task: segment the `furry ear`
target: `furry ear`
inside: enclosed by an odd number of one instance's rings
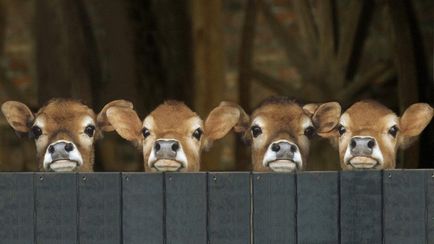
[[[143,137],[141,130],[142,124],[136,112],[131,108],[114,106],[109,108],[106,112],[107,118],[110,124],[116,131],[120,136],[129,141],[140,142]]]
[[[249,117],[242,108],[238,105],[234,103],[228,102],[221,102],[219,106],[213,109],[208,116],[205,122],[204,130],[207,142],[210,143],[215,140],[219,139],[223,137],[233,128],[235,132],[241,133],[245,131],[248,126],[249,121]]]
[[[30,124],[34,121],[35,117],[34,115],[28,107],[24,104],[20,102],[14,101],[8,101],[4,103],[3,103],[1,107],[1,109],[6,118],[6,119],[9,124],[16,132],[21,133],[25,133],[29,132],[30,128]]]
[[[112,107],[117,107],[133,109],[133,105],[131,102],[124,100],[115,100],[111,102],[107,104],[106,104],[97,116],[97,124],[99,128],[103,131],[108,131],[106,132],[112,131],[115,129],[113,127],[108,120],[107,115],[107,110]]]
[[[400,119],[399,124],[400,122],[399,128],[400,127],[399,139],[400,147],[404,149],[412,144],[417,138],[417,137],[430,122],[433,117],[434,112],[432,107],[428,104],[424,103],[416,103],[407,108]]]
[[[320,105],[319,103],[309,103],[311,104],[307,104],[303,106],[303,109],[308,116],[311,117],[312,117],[315,112]]]
[[[339,135],[335,128],[339,122],[341,114],[341,106],[336,102],[330,102],[326,103],[320,104],[315,103],[307,104],[302,108],[308,116],[310,116],[319,136],[325,138],[329,138],[338,137]]]

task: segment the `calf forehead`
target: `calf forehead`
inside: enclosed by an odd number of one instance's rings
[[[154,111],[152,111],[150,115],[152,116],[154,126],[160,130],[177,130],[190,129],[189,127],[193,124],[201,121],[197,114],[191,110],[184,104],[180,102],[167,102],[157,107]]]
[[[253,122],[257,117],[264,121],[265,125],[264,126],[270,127],[277,130],[282,129],[291,129],[295,130],[301,128],[305,121],[309,121],[309,119],[302,109],[298,104],[294,103],[290,103],[286,104],[271,104],[263,106],[255,110],[252,117]]]
[[[36,115],[36,119],[41,118],[48,124],[46,126],[53,128],[60,128],[58,127],[74,129],[83,127],[82,123],[88,122],[95,121],[95,113],[91,109],[77,101],[50,101],[46,106],[41,108]]]
[[[369,128],[373,130],[380,129],[386,126],[389,126],[389,124],[397,121],[397,117],[394,112],[389,109],[383,105],[379,103],[372,101],[362,101],[364,102],[359,102],[350,107],[343,115],[342,118],[343,122],[347,124],[355,129]]]

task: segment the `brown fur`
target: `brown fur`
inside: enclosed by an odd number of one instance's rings
[[[43,171],[43,163],[44,155],[47,149],[48,145],[58,140],[64,140],[73,142],[76,146],[81,155],[83,163],[77,171],[84,172],[89,172],[93,171],[94,155],[94,141],[102,137],[101,130],[97,123],[96,115],[93,110],[76,100],[66,99],[52,99],[44,106],[40,108],[36,114],[33,114],[27,106],[21,103],[12,101],[2,104],[2,110],[6,117],[9,123],[17,132],[28,133],[37,120],[44,125],[41,129],[43,133],[41,137],[35,140],[37,151],[37,161],[39,169]],[[85,138],[83,124],[84,119],[91,119],[96,130],[92,138]],[[118,104],[125,104],[125,101],[119,101]],[[107,106],[102,110],[104,111],[109,107]]]
[[[200,170],[200,155],[203,149],[208,148],[214,140],[219,139],[228,133],[230,129],[237,125],[240,115],[239,110],[234,104],[223,102],[210,113],[204,125],[200,117],[189,108],[182,102],[170,100],[160,105],[154,110],[141,122],[135,111],[131,108],[112,108],[107,111],[108,121],[123,138],[133,142],[141,147],[143,154],[145,171],[156,171],[148,163],[155,141],[163,139],[173,139],[179,142],[185,154],[187,162],[187,166],[178,170],[182,172],[192,172]],[[203,129],[203,134],[199,141],[192,136],[193,132],[199,128]],[[146,138],[141,134],[145,126],[150,131],[150,135]]]
[[[346,132],[341,137],[337,131],[338,127],[332,133],[321,135],[331,139],[334,144],[338,146],[341,164],[341,168],[347,170],[353,168],[344,161],[344,156],[350,141],[353,136],[370,136],[376,139],[384,160],[382,165],[379,165],[378,169],[392,169],[396,167],[396,153],[399,148],[404,148],[413,142],[430,121],[433,115],[433,109],[427,104],[415,104],[405,111],[401,119],[392,111],[383,105],[375,101],[369,100],[364,100],[356,103],[346,110],[341,117],[341,123],[345,123]],[[392,125],[396,125],[399,129],[396,138],[387,133]]]
[[[255,109],[250,119],[250,121],[244,129],[244,133],[243,138],[248,142],[252,142],[252,149],[251,153],[252,157],[253,170],[262,172],[271,171],[270,167],[265,167],[262,162],[267,149],[272,142],[279,140],[286,140],[295,144],[298,146],[303,161],[302,170],[306,167],[306,162],[308,157],[310,144],[309,139],[304,135],[305,127],[310,123],[320,131],[332,129],[336,125],[338,116],[330,116],[332,110],[336,115],[335,109],[340,115],[340,106],[336,103],[326,103],[325,105],[332,105],[334,109],[322,109],[318,113],[318,108],[325,108],[320,104],[308,104],[303,107],[291,99],[283,97],[273,97],[265,100]],[[250,128],[259,117],[261,124],[262,134],[256,138],[253,138]],[[312,120],[322,121],[316,125]],[[327,129],[327,125],[332,128]],[[313,115],[317,112],[317,115]]]

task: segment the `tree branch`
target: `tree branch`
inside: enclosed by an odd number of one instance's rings
[[[305,53],[310,55],[311,57],[315,57],[317,53],[318,39],[318,33],[317,29],[312,12],[312,8],[308,0],[297,0],[293,2],[294,6],[297,17],[299,24],[300,31],[304,38],[305,39],[304,44]]]
[[[269,26],[272,32],[277,39],[277,40],[284,49],[288,58],[290,65],[294,65],[302,74],[303,77],[308,77],[310,73],[305,70],[306,65],[306,60],[305,56],[302,52],[298,44],[294,39],[289,37],[288,32],[281,24],[278,20],[273,14],[271,10],[269,5],[262,0],[257,0],[258,6],[262,11],[263,15]]]

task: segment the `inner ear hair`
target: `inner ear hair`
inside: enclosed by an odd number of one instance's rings
[[[133,109],[133,105],[130,101],[124,100],[114,100],[105,105],[98,115],[97,116],[97,125],[101,130],[106,131],[113,131],[114,129],[112,125],[110,123],[107,117],[107,110],[112,107],[128,108]]]
[[[242,108],[238,105],[234,103],[228,102],[221,102],[219,106],[213,109],[208,116],[205,122],[205,126],[204,130],[205,134],[209,141],[212,141],[223,137],[233,128],[235,132],[244,132],[248,126],[249,121],[249,117]]]
[[[8,101],[2,104],[1,109],[6,118],[7,121],[12,128],[16,131],[22,133],[26,133],[30,131],[30,127],[35,119],[33,112],[23,103],[15,101]]]
[[[400,127],[402,135],[407,137],[411,137],[418,136],[423,130],[430,122],[433,118],[434,112],[433,108],[428,104],[424,103],[416,103],[407,108],[400,119]]]
[[[311,117],[312,117],[315,112],[320,105],[319,103],[310,103],[305,105],[304,104],[303,109],[308,116]]]
[[[339,119],[341,114],[341,106],[336,102],[326,102],[328,103],[324,103],[317,107],[312,117],[312,121],[317,129],[319,135],[326,132],[331,132],[335,129],[337,124],[339,123]]]
[[[115,129],[118,134],[125,139],[131,141],[140,141],[143,137],[141,131],[142,123],[137,114],[133,109],[123,107],[113,106],[108,109],[106,113],[111,126]]]

